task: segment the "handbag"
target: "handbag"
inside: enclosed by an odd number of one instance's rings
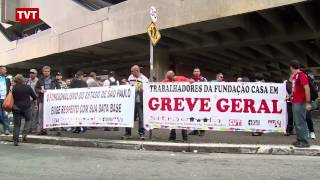
[[[10,91],[7,96],[5,100],[4,100],[2,105],[3,109],[7,112],[11,112],[12,108],[13,108],[14,100],[13,96],[12,91]]]

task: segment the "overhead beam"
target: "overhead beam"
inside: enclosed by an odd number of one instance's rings
[[[200,46],[202,42],[200,38],[191,34],[186,33],[174,28],[173,28],[162,32],[162,35],[180,41],[193,46]]]
[[[279,32],[284,34],[288,32],[288,23],[282,20],[282,16],[279,11],[280,10],[274,9],[270,9],[272,10],[268,10],[258,11],[258,14],[262,16],[264,18],[276,28]]]
[[[312,6],[315,5],[310,3],[311,2],[308,2],[304,3],[300,3],[294,4],[294,6],[298,13],[299,13],[306,23],[310,28],[313,32],[317,32],[319,29],[319,22],[318,18],[317,18],[312,14],[314,10]]]
[[[300,41],[298,42],[294,42],[294,45],[298,46],[297,47],[301,49],[301,51],[307,53],[314,61],[320,65],[320,52],[319,54],[320,49],[315,47],[312,45],[306,42]]]
[[[274,55],[272,53],[267,47],[263,46],[251,46],[247,48],[250,48],[257,52],[266,56],[270,58],[274,58]]]

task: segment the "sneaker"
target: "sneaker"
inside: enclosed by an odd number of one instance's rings
[[[14,141],[14,146],[19,146],[19,145],[18,141]]]
[[[61,136],[62,134],[62,133],[58,131],[56,134],[56,136]]]
[[[39,134],[38,132],[38,135],[47,135],[47,131],[45,130],[41,130]]]
[[[252,133],[252,136],[262,136],[262,133],[260,132],[256,132]]]
[[[192,131],[187,135],[198,135],[198,130],[194,130]]]
[[[188,142],[188,138],[183,138],[183,143],[187,143]]]
[[[22,142],[27,142],[27,135],[22,135]]]
[[[306,144],[299,142],[294,142],[292,145],[297,148],[309,148],[310,146],[310,144]]]
[[[310,133],[310,138],[313,140],[317,139],[316,138],[315,133],[313,132]]]
[[[5,135],[10,135],[10,134],[9,130],[5,130]]]
[[[173,142],[177,139],[170,137],[169,137],[168,141]]]

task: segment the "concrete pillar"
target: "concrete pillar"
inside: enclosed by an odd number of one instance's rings
[[[156,81],[162,81],[165,77],[165,73],[170,69],[173,64],[173,63],[170,59],[168,51],[155,48],[154,51],[154,76],[156,77]]]

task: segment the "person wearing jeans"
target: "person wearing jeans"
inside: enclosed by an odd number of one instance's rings
[[[306,115],[307,111],[311,111],[312,108],[310,98],[310,90],[309,81],[307,75],[301,71],[300,70],[300,64],[299,62],[294,60],[290,64],[290,70],[292,74],[292,79],[293,89],[291,97],[292,102],[292,106],[293,118],[296,132],[297,136],[297,141],[293,143],[294,146],[299,148],[303,148],[310,147],[309,135],[308,128],[306,120]]]
[[[24,83],[24,79],[22,75],[19,74],[15,76],[14,80],[16,84],[13,87],[12,92],[14,100],[14,105],[12,110],[13,114],[14,122],[13,137],[14,145],[18,147],[21,122],[22,117],[24,117],[25,121],[23,133],[23,141],[26,141],[27,134],[31,132],[31,111],[32,111],[31,107],[32,101],[31,103],[30,96],[34,102],[37,98],[32,88]]]
[[[0,122],[3,126],[4,133],[7,135],[11,134],[10,133],[10,130],[8,117],[5,111],[2,107],[4,101],[9,92],[9,91],[11,84],[9,79],[5,76],[7,71],[5,66],[0,66]]]
[[[44,129],[43,124],[44,110],[43,112],[44,106],[44,102],[43,104],[44,98],[44,94],[47,90],[54,89],[60,89],[60,85],[59,84],[56,80],[55,78],[51,77],[50,72],[51,74],[51,68],[48,66],[44,66],[42,69],[43,76],[40,78],[36,84],[35,89],[36,91],[39,95],[39,111],[38,118],[39,128],[40,130],[39,135],[47,135],[47,131]]]

